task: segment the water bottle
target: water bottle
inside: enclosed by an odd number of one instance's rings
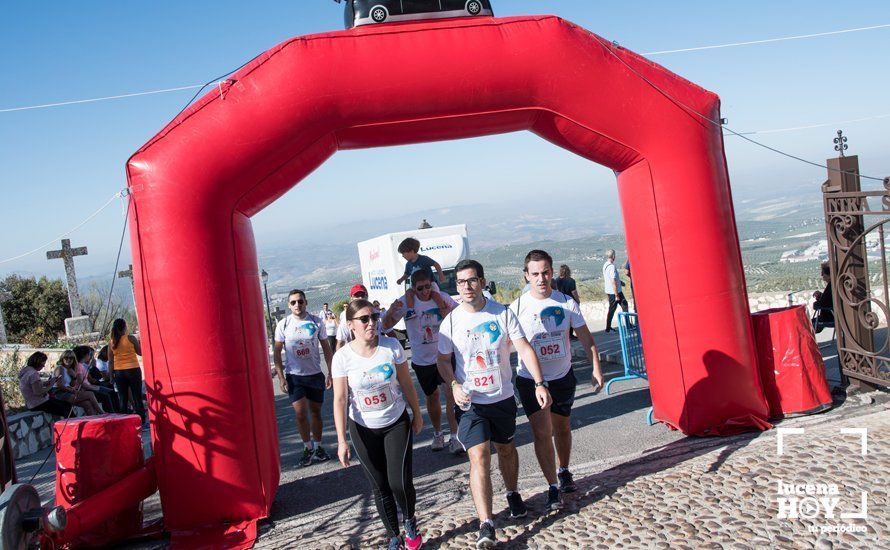
[[[464,405],[458,404],[458,407],[463,411],[469,411],[472,405],[472,399],[473,387],[471,381],[467,380],[461,386],[462,390],[467,394],[470,400]]]

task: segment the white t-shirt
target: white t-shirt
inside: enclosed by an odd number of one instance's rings
[[[442,320],[438,344],[438,352],[444,354],[454,353],[456,362],[455,377],[461,385],[468,380],[473,384],[472,403],[483,404],[495,403],[514,396],[510,363],[510,340],[524,338],[523,330],[515,314],[500,303],[486,299],[485,306],[478,312],[469,311],[462,306],[456,308]]]
[[[603,266],[604,291],[607,295],[620,293],[622,290],[622,283],[618,275],[614,262],[606,261]],[[616,290],[613,290],[612,285],[612,281],[614,281]]]
[[[337,327],[336,317],[332,311],[329,310],[322,315],[318,316],[324,320],[327,335],[328,337],[335,336]]]
[[[417,365],[436,365],[437,361],[439,333],[442,317],[440,310],[432,299],[425,301],[421,300],[419,296],[415,296],[414,307],[416,314],[413,318],[405,321],[406,327],[412,350],[412,362]],[[439,292],[443,302],[453,308],[458,305],[449,295]],[[407,299],[403,296],[396,300],[403,304],[402,313],[407,312]],[[393,319],[397,322],[403,315]]]
[[[369,358],[362,357],[355,352],[350,345],[343,346],[335,355],[332,362],[332,378],[347,378],[349,390],[349,415],[356,423],[369,428],[381,428],[389,426],[399,419],[405,410],[406,406],[396,372],[396,366],[405,362],[405,353],[397,339],[383,336],[378,339],[378,346],[373,356]]]
[[[346,320],[346,311],[345,306],[339,317],[339,322],[337,328],[336,338],[337,340],[345,343],[350,342],[353,338],[351,330],[347,325]]]
[[[319,342],[327,338],[326,329],[321,319],[312,314],[308,314],[304,320],[293,315],[289,315],[277,323],[274,340],[284,344],[285,359],[284,364],[286,373],[301,376],[307,376],[322,373],[319,349]]]
[[[510,305],[510,309],[516,313],[527,339],[535,351],[545,380],[550,381],[564,377],[571,369],[570,328],[578,328],[585,325],[579,306],[573,299],[558,291],[552,291],[550,297],[540,300],[527,293],[523,294]],[[517,374],[528,379],[534,379],[520,357]]]
[[[99,371],[106,373],[108,372],[108,362],[102,360],[97,357],[95,361],[96,362],[96,366]]]

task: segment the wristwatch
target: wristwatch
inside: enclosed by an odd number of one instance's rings
[[[549,384],[545,379],[544,381],[538,382],[535,383],[535,387],[542,387],[550,389],[549,388]]]

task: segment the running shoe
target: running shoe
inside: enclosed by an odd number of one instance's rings
[[[422,546],[423,540],[417,529],[416,522],[416,518],[413,518],[404,522],[405,532],[405,548],[408,550],[419,550]]]
[[[574,481],[571,472],[567,470],[565,470],[558,473],[559,487],[560,492],[565,493],[571,493],[577,491],[577,486]]]
[[[440,451],[444,449],[445,445],[444,434],[440,433],[441,434],[434,434],[433,440],[431,444],[431,451]]]
[[[416,311],[413,309],[408,309],[405,314],[405,320],[409,320],[414,318],[415,316],[416,318]]]
[[[558,510],[563,508],[563,504],[559,489],[553,486],[549,486],[548,490],[547,503],[546,505],[548,510],[553,511]]]
[[[315,449],[313,452],[310,460],[314,463],[318,463],[327,461],[331,458],[322,446],[317,443]]]
[[[478,549],[489,549],[494,548],[497,543],[494,526],[490,523],[486,522],[481,524],[477,540],[476,547]]]
[[[514,491],[514,492],[508,495],[507,498],[508,505],[510,512],[510,519],[516,519],[526,517],[528,510],[520,494]]]
[[[304,447],[299,463],[300,463],[300,466],[305,467],[309,466],[312,462],[312,458],[313,452],[308,447]]]
[[[449,446],[449,452],[455,455],[459,455],[465,452],[464,448],[456,438],[451,437],[449,441],[448,448]]]
[[[396,536],[391,538],[387,547],[387,550],[404,550],[405,547],[402,540],[401,536]]]

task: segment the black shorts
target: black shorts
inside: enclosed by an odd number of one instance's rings
[[[440,384],[444,384],[444,381],[441,377],[438,371],[437,365],[420,365],[412,362],[411,365],[415,373],[422,390],[426,396],[432,395],[438,388]]]
[[[473,404],[469,411],[464,411],[455,405],[455,411],[459,425],[457,436],[458,440],[466,450],[489,441],[500,444],[506,444],[512,442],[515,434],[516,424],[517,405],[514,397],[510,397],[492,404]]]
[[[559,379],[548,381],[548,388],[553,401],[550,409],[552,413],[567,417],[570,416],[575,397],[577,382],[574,372],[571,368],[566,375]],[[518,375],[515,380],[515,386],[525,413],[527,417],[541,410],[535,395],[535,384],[533,380]]]
[[[322,372],[314,375],[303,376],[290,374],[286,374],[286,381],[288,393],[292,404],[304,398],[317,403],[323,403],[324,397],[326,377]]]

